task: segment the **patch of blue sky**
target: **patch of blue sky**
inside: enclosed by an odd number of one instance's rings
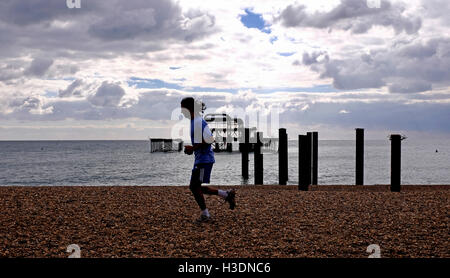
[[[262,30],[261,31],[268,34],[271,34],[271,30],[270,27],[266,27]]]
[[[258,29],[262,32],[269,34],[271,33],[270,25],[266,24],[261,14],[253,13],[249,8],[245,9],[246,14],[241,16],[240,19],[243,24],[248,28],[254,28]]]
[[[51,98],[53,98],[58,97],[58,93],[57,92],[49,91],[45,91],[44,97],[45,96]]]
[[[312,87],[289,87],[267,88],[220,88],[208,87],[196,86],[190,87],[182,86],[179,84],[167,82],[157,79],[148,79],[135,77],[131,77],[127,84],[130,86],[135,86],[140,89],[144,88],[151,89],[164,89],[162,88],[181,90],[187,92],[221,92],[236,93],[241,90],[251,90],[255,93],[265,94],[279,92],[301,92],[322,93],[339,92],[343,92],[335,88],[330,84],[321,85],[317,85]],[[187,79],[182,78],[184,82]]]
[[[129,86],[135,86],[140,89],[144,88],[147,89],[164,89],[162,88],[171,89],[182,90],[188,92],[224,92],[237,93],[239,89],[224,89],[209,87],[193,86],[195,87],[187,87],[174,83],[166,82],[162,80],[156,79],[148,79],[135,77],[131,77],[128,82],[127,82]],[[178,81],[185,81],[185,78],[182,78]]]
[[[274,36],[270,38],[270,43],[272,44],[279,39],[278,38],[277,36],[276,36]]]
[[[144,88],[149,89],[161,89],[159,88],[175,89],[179,90],[183,89],[183,87],[175,83],[171,83],[167,82],[157,79],[148,79],[133,77],[131,77],[127,82],[129,86],[135,86],[140,89]]]
[[[278,52],[277,54],[281,56],[288,57],[293,55],[297,52]]]
[[[54,81],[58,81],[62,80],[67,81],[74,81],[77,79],[73,77],[65,77],[63,78],[45,78],[45,80]]]
[[[297,42],[296,38],[291,37],[287,37],[287,38],[290,42],[297,43],[298,41]]]
[[[74,81],[77,79],[73,77],[66,77],[61,79],[64,79],[62,80],[70,81]]]

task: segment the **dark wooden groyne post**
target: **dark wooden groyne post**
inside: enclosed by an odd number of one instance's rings
[[[249,166],[248,168],[249,162],[249,128],[245,128],[244,131],[244,141],[242,145],[241,144],[242,163],[242,175],[243,179],[247,180],[249,177]]]
[[[317,185],[318,183],[318,132],[313,132],[313,141],[312,160],[312,185]]]
[[[391,144],[391,184],[390,188],[392,192],[400,192],[401,188],[401,141],[406,138],[398,134],[393,134],[390,136]]]
[[[311,185],[312,181],[312,154],[313,140],[313,136],[312,132],[307,132],[306,153],[306,160],[307,158],[306,164],[307,170],[306,174],[306,178],[308,185]]]
[[[254,149],[254,175],[255,185],[262,185],[263,183],[263,156],[261,150],[261,149],[263,134],[262,132],[257,132],[256,137],[256,141]]]
[[[279,147],[278,151],[279,165],[279,184],[282,185],[286,185],[288,180],[288,137],[285,128],[280,128],[279,131],[279,143],[278,147]]]
[[[300,135],[298,136],[299,146],[299,156],[298,154],[299,160],[299,175],[298,179],[299,183],[299,187],[298,185],[299,190],[306,191],[308,190],[309,184],[306,177],[307,175],[307,154],[306,156],[307,150],[307,136],[305,135]]]
[[[356,160],[355,175],[356,179],[355,184],[358,185],[363,185],[364,183],[364,129],[362,128],[357,128],[356,131]]]
[[[226,146],[226,151],[228,152],[232,152],[233,151],[233,147],[232,143],[227,143]]]

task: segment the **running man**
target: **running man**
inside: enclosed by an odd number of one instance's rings
[[[210,220],[211,216],[206,206],[204,195],[217,195],[223,198],[229,205],[232,210],[235,208],[235,190],[219,190],[204,186],[202,186],[202,183],[209,183],[213,165],[215,162],[214,154],[211,145],[214,141],[214,138],[206,122],[201,115],[206,108],[204,103],[197,101],[191,97],[187,97],[181,100],[181,110],[184,117],[191,120],[190,127],[190,133],[192,146],[185,146],[184,152],[189,155],[195,154],[195,159],[190,182],[190,187],[195,199],[201,210],[201,214],[198,220],[200,222],[204,222]]]

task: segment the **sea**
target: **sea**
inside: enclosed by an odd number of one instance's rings
[[[194,158],[181,152],[149,152],[149,140],[141,141],[0,141],[0,186],[135,186],[188,185]],[[401,184],[450,184],[450,140],[417,140],[408,138],[402,142]],[[318,153],[318,183],[350,185],[355,183],[355,140],[319,140]],[[365,140],[364,185],[390,184],[390,140]],[[249,154],[249,180],[243,180],[241,173],[241,155],[238,151],[231,153],[215,153],[216,162],[212,170],[211,185],[242,185],[254,183],[253,169],[254,159],[253,154]],[[264,166],[264,184],[278,184],[278,153],[267,152],[263,154]],[[289,184],[298,185],[298,142],[291,140],[288,145],[288,160]]]

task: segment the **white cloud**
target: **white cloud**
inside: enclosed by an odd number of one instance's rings
[[[397,34],[403,32],[410,34],[416,33],[420,28],[422,24],[421,18],[403,14],[405,9],[403,5],[397,4],[393,4],[389,1],[381,0],[379,8],[373,8],[368,6],[367,1],[355,0],[341,0],[340,4],[329,11],[323,12],[308,13],[306,5],[288,5],[281,13],[277,19],[286,27],[310,27],[323,29],[324,28],[348,30],[355,34],[366,33],[374,26],[385,26],[394,28]]]

